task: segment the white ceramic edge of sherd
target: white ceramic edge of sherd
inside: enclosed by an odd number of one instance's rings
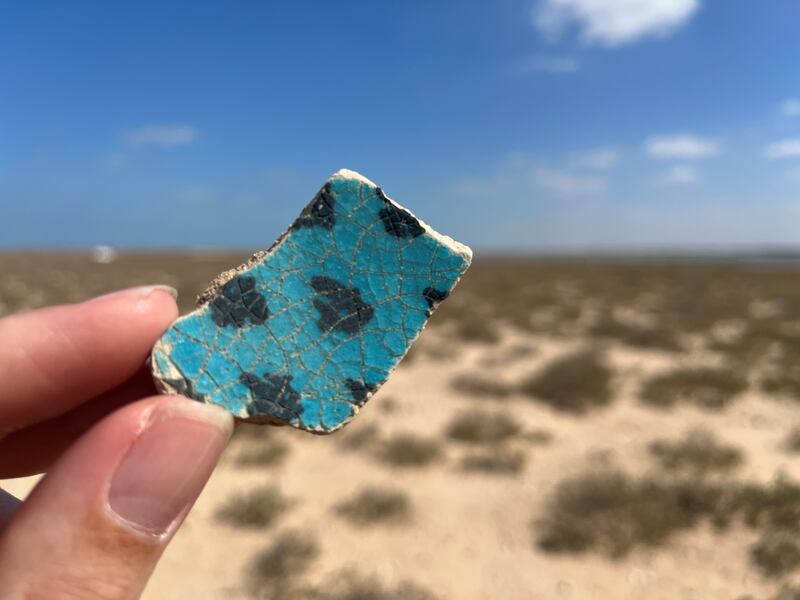
[[[471,262],[473,255],[472,249],[461,243],[446,235],[439,233],[429,225],[415,215],[413,212],[390,197],[385,196],[390,202],[413,216],[431,237],[455,253],[464,257],[468,266]],[[330,179],[338,177],[346,179],[353,179],[376,188],[380,187],[366,177],[355,171],[343,168],[335,172]]]

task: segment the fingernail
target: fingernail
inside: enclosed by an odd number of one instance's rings
[[[162,533],[193,504],[212,472],[232,433],[233,423],[230,413],[218,407],[187,400],[162,405],[152,414],[145,428],[122,459],[111,480],[108,495],[109,507],[123,520],[149,532]]]
[[[155,292],[163,292],[168,294],[177,300],[178,292],[175,288],[165,285],[151,285],[147,286],[141,286],[129,288],[108,293],[94,298],[87,302],[91,302],[113,298],[131,297],[132,298],[145,299]]]

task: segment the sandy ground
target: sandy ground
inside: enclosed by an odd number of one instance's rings
[[[749,565],[748,548],[756,534],[736,527],[720,535],[705,526],[674,536],[665,547],[636,551],[617,561],[595,554],[552,556],[535,548],[530,525],[558,481],[570,474],[612,462],[636,474],[648,468],[646,444],[657,437],[676,437],[695,426],[703,426],[743,450],[747,459],[740,476],[766,482],[782,471],[800,479],[800,465],[781,450],[779,442],[796,420],[796,407],[748,394],[724,411],[711,413],[692,408],[678,408],[667,412],[644,407],[636,401],[636,384],[642,377],[688,359],[655,352],[611,347],[609,357],[616,370],[617,399],[611,406],[582,417],[561,414],[521,396],[497,403],[462,396],[449,385],[456,374],[478,372],[509,380],[531,372],[578,343],[538,336],[509,335],[499,347],[458,343],[457,356],[426,358],[424,353],[450,347],[441,330],[426,331],[420,341],[422,354],[396,372],[350,428],[378,424],[382,433],[406,430],[439,437],[446,445],[446,458],[434,465],[413,469],[390,468],[366,455],[342,451],[336,436],[316,437],[294,431],[280,431],[292,448],[285,463],[272,469],[243,469],[232,462],[247,440],[236,439],[159,566],[144,597],[150,600],[247,598],[241,584],[248,559],[282,531],[290,528],[310,531],[319,539],[322,552],[305,578],[316,583],[348,566],[391,583],[409,578],[444,599],[470,600],[595,599],[734,599],[747,594],[765,598],[777,588]],[[554,438],[547,446],[526,442],[527,464],[523,473],[514,477],[461,472],[456,463],[464,448],[446,440],[442,430],[457,411],[478,406],[507,410],[528,429],[547,429]],[[403,488],[414,504],[412,524],[356,527],[332,512],[332,506],[355,493],[364,483]],[[214,512],[234,491],[251,489],[266,482],[276,482],[292,501],[292,508],[269,530],[238,530],[215,521]],[[3,487],[22,496],[32,485],[31,480],[3,481]],[[390,397],[397,401],[391,415],[381,409],[381,402]],[[533,351],[513,359],[513,349],[523,343]]]

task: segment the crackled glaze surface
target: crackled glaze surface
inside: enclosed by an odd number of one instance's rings
[[[342,169],[330,179],[270,251],[256,255],[239,269],[222,275],[198,309],[175,322],[154,347],[152,363],[155,381],[162,390],[221,405],[246,420],[282,423],[320,433],[333,431],[351,419],[385,380],[418,335],[436,305],[445,299],[471,262],[471,250],[431,230],[408,211],[387,198],[379,187],[356,173]]]

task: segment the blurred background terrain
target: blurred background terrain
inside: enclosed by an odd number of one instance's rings
[[[316,437],[285,428],[242,426],[224,460],[154,576],[148,598],[321,598],[329,600],[467,598],[794,598],[800,573],[800,432],[796,417],[800,400],[800,285],[793,260],[610,258],[606,259],[485,257],[477,261],[390,379],[355,422],[331,436]],[[6,253],[1,257],[0,314],[63,302],[73,302],[127,285],[158,281],[179,288],[183,312],[216,273],[247,258],[245,253],[121,253]],[[33,480],[6,482],[8,489],[24,494]]]
[[[241,427],[219,469],[154,575],[147,599],[307,598],[320,600],[667,599],[791,600],[800,597],[800,108],[797,68],[799,4],[791,0],[476,0],[468,2],[185,2],[86,2],[9,3],[0,24],[0,316],[136,285],[163,283],[178,288],[183,313],[213,277],[272,243],[332,172],[343,167],[360,171],[438,230],[472,246],[478,259],[397,370],[355,423],[326,438],[281,428]],[[23,496],[36,481],[1,482]]]

